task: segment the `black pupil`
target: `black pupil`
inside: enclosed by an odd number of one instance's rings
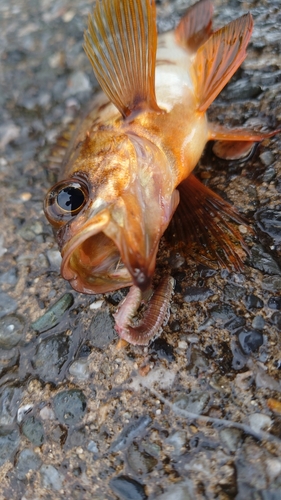
[[[57,198],[57,202],[60,207],[61,208],[66,211],[70,212],[75,211],[81,207],[84,201],[84,195],[81,189],[74,187],[70,186],[63,189],[58,193]]]

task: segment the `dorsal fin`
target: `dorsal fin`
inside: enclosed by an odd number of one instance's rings
[[[84,48],[90,60],[96,77],[101,87],[111,101],[118,109],[124,118],[130,115],[134,111],[140,109],[150,109],[160,111],[156,103],[155,90],[155,67],[157,44],[156,9],[154,0],[98,0],[92,16],[89,14],[88,25],[88,30],[85,34],[85,43]]]
[[[212,32],[212,26],[213,6],[210,0],[200,0],[196,3],[188,8],[184,16],[180,21],[175,31],[175,36],[178,43],[194,53],[209,38]]]
[[[246,56],[246,48],[252,33],[253,23],[252,16],[248,13],[215,32],[210,37],[198,50],[193,64],[196,80],[198,104],[198,110],[203,113],[207,109],[241,64]]]

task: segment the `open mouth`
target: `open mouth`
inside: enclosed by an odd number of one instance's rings
[[[120,256],[120,252],[114,242],[102,232],[97,232],[97,228],[95,223],[94,227],[89,226],[70,240],[62,250],[63,259],[61,269],[61,273],[64,278],[69,281],[74,289],[83,293],[104,293],[128,286],[132,284],[132,277],[122,261]]]

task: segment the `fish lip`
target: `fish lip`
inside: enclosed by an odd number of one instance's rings
[[[97,275],[97,279],[100,282],[96,284],[93,283],[89,284],[80,275],[79,270],[75,270],[71,265],[71,258],[81,245],[93,236],[103,233],[110,220],[110,215],[106,212],[99,215],[98,219],[91,220],[78,229],[76,234],[63,246],[61,251],[62,257],[61,270],[61,274],[64,279],[68,280],[73,288],[79,292],[92,294],[95,293],[106,293],[125,287],[132,285],[133,281],[130,273],[126,267],[122,268],[120,272],[108,271],[104,270],[104,275],[100,274]],[[114,241],[112,241],[115,246],[117,251],[119,251]],[[91,276],[94,278],[94,274]]]

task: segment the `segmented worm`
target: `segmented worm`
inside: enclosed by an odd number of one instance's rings
[[[169,307],[174,287],[174,279],[171,276],[163,278],[149,302],[148,307],[142,319],[137,325],[132,326],[131,321],[141,302],[141,292],[138,287],[132,286],[126,298],[118,312],[115,315],[115,328],[121,338],[134,345],[147,345],[152,338],[161,333],[162,325],[168,320],[169,314]]]

